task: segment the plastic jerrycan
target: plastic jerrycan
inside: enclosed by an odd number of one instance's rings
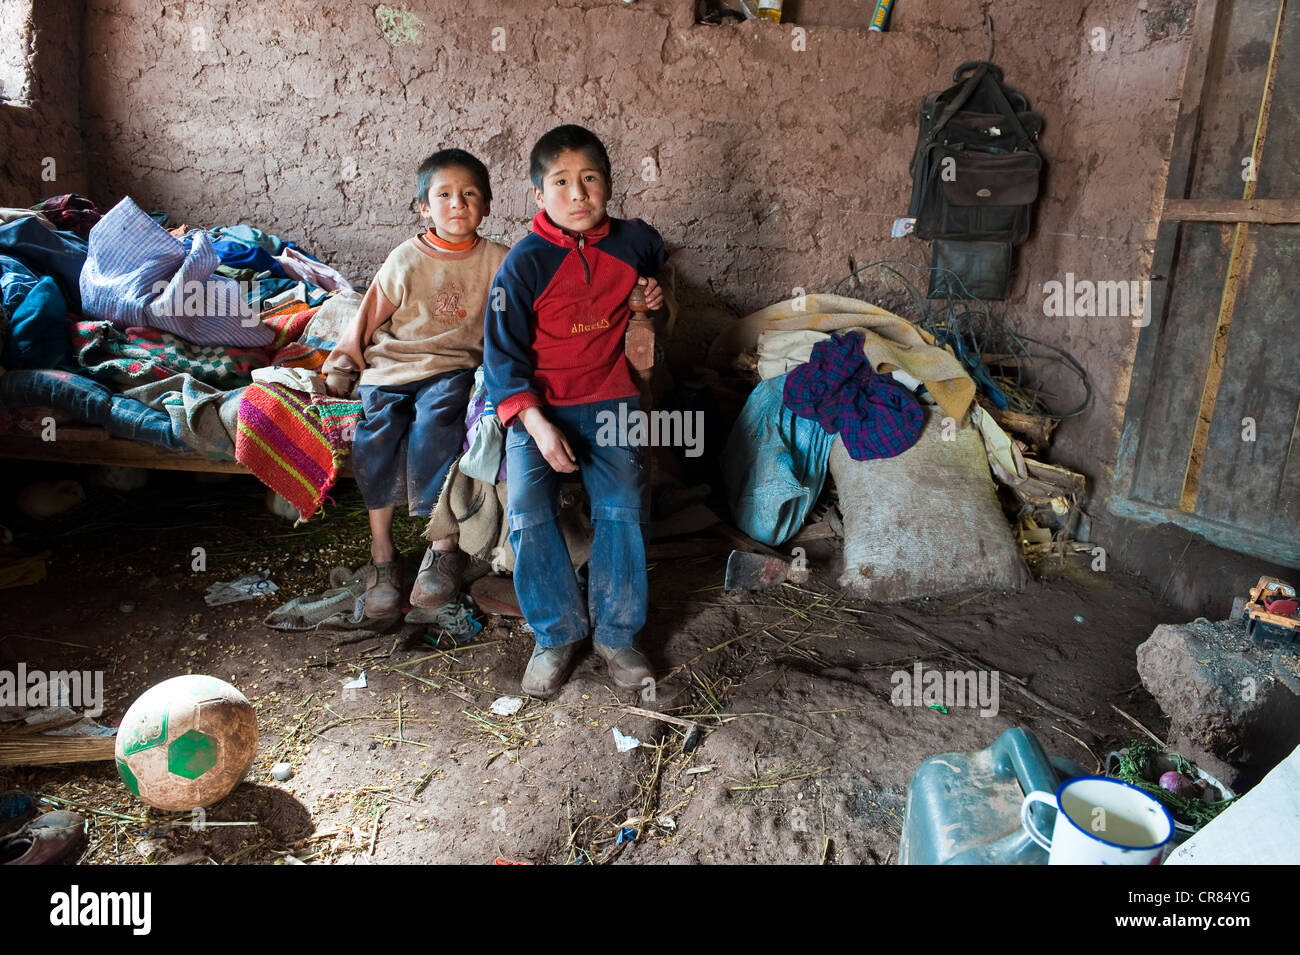
[[[1016,726],[1003,732],[989,748],[971,753],[948,753],[927,758],[915,771],[908,788],[899,857],[901,864],[1047,864],[1047,852],[1032,841],[1019,823],[1023,797],[1034,789],[1054,793],[1063,779],[1087,774],[1081,766],[1061,758],[1048,758],[1035,736]],[[1040,804],[1031,809],[1036,824],[1047,833],[1054,822],[1051,807]]]

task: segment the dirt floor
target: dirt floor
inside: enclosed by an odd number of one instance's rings
[[[490,714],[494,699],[515,694],[532,644],[520,621],[492,616],[470,646],[429,645],[421,627],[401,624],[384,634],[274,632],[260,622],[279,602],[325,588],[331,567],[365,562],[365,513],[350,481],[322,518],[296,529],[265,511],[263,491],[251,477],[200,485],[194,475],[154,472],[147,488],[127,494],[97,489],[79,509],[40,525],[10,523],[45,540],[52,551],[46,581],[2,594],[0,667],[104,669],[105,723],[113,725],[140,691],[184,672],[211,674],[237,685],[257,708],[262,744],[247,781],[207,812],[208,828],[192,830],[188,815],[154,811],[126,792],[111,763],[0,769],[0,788],[25,787],[88,814],[92,827],[82,863],[486,863],[499,858],[532,863],[890,863],[897,860],[908,779],[922,760],[937,753],[982,749],[1010,725],[1030,727],[1048,751],[1094,770],[1107,751],[1141,734],[1119,709],[1160,734],[1166,722],[1137,680],[1134,650],[1168,614],[1144,580],[1091,571],[1084,559],[1048,568],[1024,593],[985,592],[887,607],[848,602],[836,587],[836,540],[809,545],[810,581],[754,593],[723,592],[724,555],[658,561],[651,566],[651,619],[645,639],[662,675],[651,695],[613,689],[599,660],[586,652],[562,693],[549,702],[530,700],[511,718]],[[894,706],[894,672],[925,668],[1000,671],[999,711],[983,717],[977,707]],[[207,586],[264,567],[280,588],[278,594],[210,609],[202,598]],[[695,720],[705,732],[692,752],[683,752],[684,729],[628,710],[628,706]],[[399,526],[410,560],[420,558],[419,527],[408,521]],[[280,760],[293,764],[293,777],[276,783],[268,770]],[[628,753],[616,750],[614,728],[642,742]],[[1079,722],[1051,712],[1017,691],[1021,686]],[[206,548],[206,573],[191,570],[194,547]],[[364,669],[366,690],[342,689]]]

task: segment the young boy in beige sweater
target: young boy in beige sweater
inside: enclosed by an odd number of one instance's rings
[[[391,532],[393,513],[403,497],[412,516],[430,515],[451,465],[463,447],[466,410],[477,366],[482,362],[485,308],[492,278],[509,249],[476,234],[480,223],[490,210],[491,192],[487,168],[463,149],[444,149],[425,159],[417,173],[417,204],[432,227],[398,246],[387,258],[363,298],[354,322],[327,359],[323,372],[360,371],[358,393],[365,415],[356,430],[352,451],[353,470],[367,508],[372,537],[365,603],[366,616],[378,620],[401,612],[405,596]],[[434,542],[426,552],[409,597],[413,606],[432,611],[456,598],[469,557],[459,551],[457,534]]]

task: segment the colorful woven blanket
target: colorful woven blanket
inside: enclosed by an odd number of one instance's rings
[[[275,353],[272,360],[272,364],[277,367],[296,367],[318,372],[323,366],[330,351],[317,348],[302,342],[291,342]]]
[[[269,351],[275,352],[292,342],[297,342],[306,326],[318,310],[301,301],[291,301],[262,312],[260,318],[263,324],[273,329],[276,337],[267,347]]]
[[[313,515],[336,480],[362,412],[360,402],[310,395],[273,383],[255,383],[246,389],[239,408],[235,458],[267,485],[295,506],[304,521]]]
[[[322,428],[333,449],[343,455],[349,454],[354,439],[356,428],[363,416],[361,401],[335,398],[325,395],[311,395],[311,412],[320,420]]]
[[[183,373],[221,388],[231,389],[248,384],[250,370],[267,365],[267,352],[260,348],[194,344],[157,328],[137,327],[121,330],[106,321],[82,321],[75,323],[71,333],[72,349],[78,363],[91,378],[126,389]]]

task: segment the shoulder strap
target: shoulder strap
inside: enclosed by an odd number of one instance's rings
[[[937,138],[939,133],[968,100],[976,88],[986,75],[990,64],[981,62],[975,72],[968,77],[962,87],[942,112],[930,132],[927,143],[933,143]]]
[[[1029,149],[1037,151],[1031,139],[1019,120],[1016,112],[1008,100],[1002,88],[1001,83],[989,76],[987,86],[991,91],[993,99],[997,104],[1002,113],[1006,116],[1017,133]]]

